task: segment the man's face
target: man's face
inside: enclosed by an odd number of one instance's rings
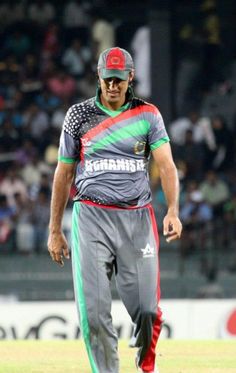
[[[103,100],[109,104],[109,105],[114,106],[114,105],[118,107],[123,105],[125,101],[126,91],[127,93],[129,82],[133,79],[132,72],[127,80],[122,80],[116,77],[114,77],[103,79],[100,76],[99,78],[102,94],[102,96]]]

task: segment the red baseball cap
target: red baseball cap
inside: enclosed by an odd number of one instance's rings
[[[134,70],[134,65],[133,60],[130,54],[124,49],[117,47],[113,47],[115,48],[110,48],[102,52],[99,57],[97,69],[102,79],[110,78],[112,77],[116,77],[122,80],[127,80],[130,72]]]

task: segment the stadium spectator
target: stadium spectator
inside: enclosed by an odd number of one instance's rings
[[[52,135],[51,136],[51,140],[50,144],[46,147],[44,154],[44,159],[46,163],[53,167],[57,165],[56,164],[58,159],[58,148],[59,144],[58,137],[58,131],[53,131]]]
[[[0,96],[0,111],[2,111],[4,109],[5,105],[4,97],[1,95]]]
[[[90,60],[91,56],[90,48],[82,46],[81,42],[79,38],[74,38],[71,43],[70,45],[65,51],[62,57],[62,62],[63,64],[66,68],[69,73],[76,78],[80,78],[83,77],[86,69],[86,64],[88,64]]]
[[[10,219],[14,216],[16,212],[15,208],[12,207],[8,205],[7,198],[5,194],[0,194],[0,221],[4,221],[10,218]]]
[[[36,151],[35,153],[30,161],[22,168],[21,173],[22,178],[24,181],[28,189],[29,193],[30,197],[31,196],[31,192],[36,188],[37,188],[40,183],[41,179],[41,175],[45,173],[50,173],[51,170],[48,164],[44,163],[40,158],[38,153]]]
[[[97,59],[102,51],[109,48],[114,47],[115,43],[115,32],[114,25],[106,19],[105,20],[104,15],[101,14],[101,10],[99,9],[94,8],[92,12],[91,11],[92,21],[91,33],[92,43],[92,52],[95,60]]]
[[[192,182],[188,184],[188,189],[186,195],[185,201],[182,205],[180,211],[180,216],[183,222],[184,228],[183,237],[181,243],[181,251],[183,256],[190,254],[196,247],[201,248],[205,246],[205,241],[207,237],[206,223],[212,220],[213,216],[213,212],[211,206],[206,203],[203,196],[196,182]]]
[[[53,76],[47,80],[47,86],[51,92],[57,96],[62,100],[72,100],[72,99],[76,93],[77,89],[77,87],[76,80],[71,76],[63,69],[59,68],[56,72],[54,76]]]
[[[15,128],[20,131],[23,125],[23,118],[22,113],[24,109],[27,104],[26,102],[26,98],[23,92],[16,88],[13,91],[6,102],[5,112],[8,113],[8,114],[11,119],[12,123],[13,123]]]
[[[176,38],[173,46],[173,50],[175,54],[176,62],[176,79],[175,84],[176,88],[175,93],[175,109],[178,117],[186,115],[192,106],[200,103],[201,99],[200,84],[199,80],[202,60],[202,41],[201,32],[199,24],[199,12],[197,8],[191,4],[193,11],[196,15],[195,17],[179,17],[180,24],[176,31]]]
[[[25,4],[25,2],[21,1],[22,2],[5,1],[1,1],[0,8],[0,31],[5,29],[6,27],[10,28],[12,25],[19,24],[24,22],[26,17]]]
[[[43,190],[49,197],[51,193],[51,186],[52,180],[51,176],[53,172],[54,169],[48,166],[48,168],[43,169],[41,173],[39,183],[33,185],[29,192],[31,200],[34,201],[38,198],[39,192]]]
[[[56,13],[55,8],[52,2],[48,2],[44,0],[35,0],[34,2],[30,2],[28,9],[28,16],[31,21],[33,21],[39,25],[44,27],[51,21],[56,17]]]
[[[209,154],[209,158],[211,158],[211,164],[212,168],[218,171],[222,171],[226,172],[229,169],[234,167],[234,151],[235,153],[234,144],[234,136],[231,130],[228,128],[223,116],[217,115],[212,117],[211,124],[216,144],[216,149]]]
[[[0,28],[1,32],[2,30],[3,29],[11,23],[11,15],[9,3],[8,1],[1,1],[0,8]]]
[[[6,55],[10,54],[15,56],[18,62],[21,62],[24,58],[25,53],[26,53],[30,50],[31,46],[31,41],[29,36],[25,33],[23,33],[20,29],[16,29],[18,30],[15,30],[6,37],[5,43],[4,47]]]
[[[31,53],[27,53],[22,64],[21,70],[19,76],[19,86],[20,90],[25,96],[27,103],[32,100],[33,95],[36,95],[42,88],[42,84],[40,76],[40,70],[38,62],[38,58],[36,54]]]
[[[96,90],[97,81],[95,72],[92,70],[91,66],[89,66],[87,65],[84,76],[79,80],[78,87],[78,92],[80,101],[84,100],[92,96]]]
[[[202,194],[204,199],[213,209],[214,217],[217,217],[222,216],[222,211],[224,203],[230,198],[230,192],[228,186],[225,181],[220,179],[216,172],[212,170],[210,170],[206,173],[204,181],[200,184],[200,190]]]
[[[11,22],[12,24],[23,25],[26,20],[26,3],[23,1],[17,2],[19,1],[14,1],[7,3],[10,5],[11,17]]]
[[[88,27],[89,23],[89,17],[85,8],[84,3],[83,1],[79,0],[71,0],[66,3],[64,8],[63,15],[63,26],[68,29],[73,29],[73,34],[75,34],[75,31],[79,29],[77,28],[84,27]]]
[[[216,1],[213,0],[209,1],[203,1],[201,5],[200,5],[202,13],[202,27],[203,49],[203,59],[201,69],[201,73],[204,74],[204,79],[201,79],[201,81],[203,92],[207,92],[211,89],[212,85],[224,80],[222,72],[224,67],[223,58],[223,52],[221,36],[221,19],[217,11],[216,6]]]
[[[14,197],[15,197],[16,207],[16,215],[14,225],[15,225],[16,239],[16,248],[19,253],[28,252],[33,252],[34,248],[34,228],[32,223],[33,209],[33,205],[31,200],[22,198],[22,194],[16,193]]]
[[[17,192],[21,195],[24,200],[26,200],[28,195],[26,186],[21,177],[18,176],[17,169],[15,166],[11,166],[13,167],[9,167],[5,176],[0,183],[0,193],[6,196],[8,205],[10,208],[14,208],[16,206],[15,195]]]
[[[87,40],[89,38],[89,34],[90,18],[88,12],[88,3],[80,0],[73,0],[66,3],[64,7],[62,16],[63,20],[62,24],[63,24],[65,31],[65,38],[66,44],[70,43],[75,36],[75,35],[83,40]]]
[[[183,145],[185,138],[185,132],[189,129],[193,131],[193,138],[195,142],[201,144],[205,144],[209,150],[215,150],[216,147],[214,135],[211,126],[210,119],[207,117],[201,117],[197,110],[191,110],[188,116],[186,117],[179,118],[170,124],[170,135],[173,143],[179,145]]]
[[[0,152],[12,152],[16,150],[20,145],[20,136],[18,132],[14,127],[13,122],[12,124],[11,118],[6,118],[0,128]]]
[[[44,60],[42,58],[41,65],[41,69],[40,74],[43,85],[43,87],[46,87],[47,89],[47,82],[50,78],[54,77],[59,67],[58,63],[54,59],[50,59]]]
[[[51,118],[51,125],[53,129],[54,130],[58,130],[56,131],[60,132],[62,128],[62,124],[64,120],[65,115],[69,107],[69,105],[67,102],[63,102],[63,104],[61,105],[55,110],[54,111]]]
[[[9,206],[6,195],[4,194],[0,194],[0,252],[7,252],[11,249],[13,252],[14,247],[12,241],[14,233],[13,224],[14,219],[15,215],[15,208]]]
[[[232,253],[230,257],[230,262],[228,265],[228,269],[233,272],[236,272],[236,232],[235,228],[236,224],[236,193],[234,193],[228,202],[225,203],[223,207],[224,217],[224,228],[223,232],[224,238],[224,244],[229,253]]]
[[[48,25],[42,43],[42,49],[41,56],[42,54],[42,59],[46,60],[59,57],[61,50],[60,33],[60,29],[57,23],[53,22]]]
[[[235,162],[233,167],[226,172],[227,173],[222,172],[221,175],[224,176],[230,191],[231,195],[232,195],[236,194],[236,177],[235,166]],[[235,158],[235,153],[234,156]]]
[[[60,106],[61,102],[60,98],[51,92],[45,87],[44,87],[35,98],[36,105],[37,104],[40,108],[40,109],[48,113],[50,116],[54,114],[55,110]]]
[[[24,125],[25,129],[31,136],[36,142],[37,140],[41,149],[42,144],[47,140],[43,138],[44,133],[48,130],[49,126],[49,116],[47,112],[40,109],[40,107],[34,102],[29,105],[24,114]]]
[[[1,92],[6,99],[8,99],[11,93],[11,89],[10,88],[18,82],[19,74],[21,67],[15,56],[11,54],[8,55],[3,57],[0,64],[0,80],[1,86],[0,88]]]
[[[175,146],[173,148],[174,153],[175,157],[178,161],[182,161],[185,165],[185,181],[193,179],[201,180],[203,175],[204,150],[201,144],[194,142],[193,135],[193,129],[187,129],[184,136],[185,141],[183,145]]]
[[[193,142],[197,144],[201,150],[201,155],[203,170],[209,169],[209,156],[216,148],[216,144],[212,127],[211,126],[211,122],[209,117],[200,115],[199,111],[195,110],[191,110],[188,116],[186,117],[179,118],[170,124],[170,137],[174,144],[174,148],[177,145],[183,145],[185,141],[185,134],[187,130],[192,130],[192,138]]]
[[[39,192],[37,197],[35,201],[34,201],[32,221],[34,225],[34,246],[37,253],[40,253],[47,250],[48,225],[50,213],[50,208],[49,197],[50,197],[45,189],[41,189]]]
[[[135,92],[140,96],[145,99],[149,99],[151,95],[151,49],[150,30],[149,26],[145,25],[137,29],[132,39],[131,44],[131,48],[133,52],[134,58],[134,62],[136,67]],[[142,45],[142,48],[139,47]]]
[[[21,167],[32,161],[32,160],[37,152],[37,148],[32,138],[30,137],[24,137],[21,147],[16,151],[15,156],[16,161],[18,166]]]

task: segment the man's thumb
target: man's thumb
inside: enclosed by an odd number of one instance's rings
[[[63,252],[64,256],[66,259],[70,259],[70,256],[68,247],[64,248],[63,247]]]

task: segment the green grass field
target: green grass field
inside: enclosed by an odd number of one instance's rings
[[[37,341],[30,340],[26,341],[0,341],[0,373],[90,373],[87,357],[84,346],[81,341]],[[164,340],[159,342],[157,357],[160,373],[236,373],[236,341],[186,341]],[[135,350],[128,348],[128,341],[121,341],[119,345],[119,350],[121,361],[121,366],[120,373],[136,373],[134,362]]]

